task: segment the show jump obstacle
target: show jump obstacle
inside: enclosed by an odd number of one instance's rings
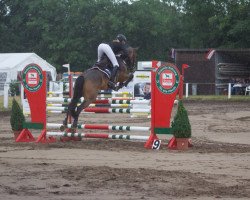
[[[24,89],[24,91],[28,100],[30,108],[31,122],[25,123],[23,125],[23,129],[19,135],[16,140],[16,142],[28,142],[35,141],[35,139],[31,133],[29,129],[41,129],[42,131],[37,140],[38,142],[47,141],[46,136],[46,72],[41,69],[41,67],[36,64],[33,63],[28,65],[23,69],[22,74],[22,82]]]
[[[158,140],[157,134],[171,134],[171,126],[170,121],[172,109],[177,95],[182,78],[177,68],[174,64],[157,61],[152,61],[151,80],[151,132],[145,144],[145,148],[151,148],[155,140]],[[56,134],[47,134],[46,107],[46,72],[41,69],[41,67],[36,64],[32,63],[25,67],[22,73],[22,82],[24,89],[26,95],[30,106],[31,116],[31,122],[27,122],[23,124],[23,129],[19,136],[16,140],[16,142],[29,142],[34,141],[44,143],[51,142],[55,142],[56,139],[54,137]],[[40,129],[41,131],[37,139],[34,138],[30,130],[31,129]],[[172,138],[167,146],[170,148],[174,148],[176,144],[175,138]],[[68,136],[72,136],[72,134],[67,133]]]

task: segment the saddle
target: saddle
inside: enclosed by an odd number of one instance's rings
[[[92,67],[91,69],[96,69],[104,73],[108,78],[109,80],[111,77],[111,76],[113,69],[112,64],[106,55],[104,55],[100,61],[95,63]],[[115,56],[118,58],[121,56]]]
[[[105,67],[101,66],[99,66],[97,64],[93,65],[90,69],[96,69],[100,71],[106,75],[109,80],[111,77],[112,71],[112,67],[110,66]]]

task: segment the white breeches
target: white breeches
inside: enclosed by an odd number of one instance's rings
[[[109,45],[104,43],[101,43],[98,47],[98,58],[97,62],[99,62],[104,53],[107,55],[113,66],[113,67],[117,65],[119,67],[118,61],[117,60],[113,51]]]

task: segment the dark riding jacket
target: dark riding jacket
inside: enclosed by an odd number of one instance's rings
[[[121,58],[124,59],[128,57],[128,49],[127,51],[128,46],[125,44],[119,43],[121,42],[114,42],[116,41],[109,43],[109,45],[113,51],[115,55],[117,54],[121,54]]]

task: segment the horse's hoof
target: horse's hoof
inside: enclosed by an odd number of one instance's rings
[[[61,126],[60,127],[60,131],[63,131],[67,128],[65,127],[67,126],[63,125]]]

